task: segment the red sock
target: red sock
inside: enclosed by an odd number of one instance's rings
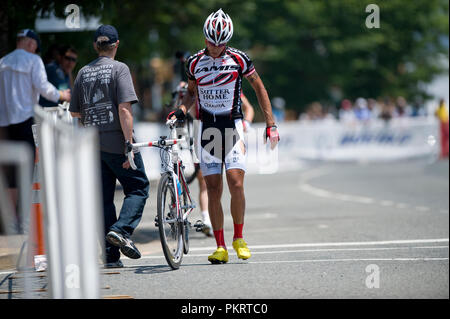
[[[243,238],[242,231],[243,233],[243,228],[244,224],[234,224],[234,232],[233,241],[238,238]]]
[[[226,249],[226,247],[224,239],[224,234],[223,229],[219,229],[221,230],[213,231],[217,246],[218,247],[222,247]]]

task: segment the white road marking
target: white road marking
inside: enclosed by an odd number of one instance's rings
[[[380,204],[383,206],[393,206],[394,204],[394,202],[389,200],[384,200],[380,201]]]
[[[323,259],[301,260],[277,261],[265,261],[247,262],[250,264],[264,264],[285,263],[305,263],[328,262],[356,262],[360,261],[369,262],[392,261],[447,261],[450,259],[447,257],[445,258],[364,258],[342,259]]]
[[[371,198],[367,197],[351,195],[336,193],[321,189],[317,188],[305,183],[300,185],[300,189],[303,191],[319,197],[342,200],[343,201],[347,201],[359,203],[364,204],[371,204],[375,203],[375,200]]]
[[[355,242],[339,242],[317,243],[305,243],[287,244],[265,245],[255,245],[253,246],[249,245],[249,249],[261,249],[284,248],[288,248],[311,247],[324,247],[331,246],[329,247],[340,246],[362,246],[387,245],[406,244],[429,243],[438,243],[449,242],[449,238],[442,238],[440,239],[425,239],[403,240],[381,241]],[[192,251],[213,250],[217,248],[214,245],[209,247],[193,247],[189,249]]]
[[[400,250],[423,249],[448,249],[450,246],[417,246],[413,247],[388,247],[366,248],[348,248],[326,249],[319,249],[297,250],[259,251],[257,252],[252,251],[252,255],[280,254],[284,254],[288,253],[292,254],[301,253],[329,252],[338,252],[361,251],[379,251]],[[188,254],[183,257],[205,257],[210,255],[210,253],[206,254]],[[156,255],[154,256],[144,256],[140,259],[155,259],[164,258],[164,255]]]
[[[289,248],[314,247],[326,247],[365,246],[388,245],[396,245],[419,244],[448,243],[450,239],[446,238],[442,238],[440,239],[426,239],[404,240],[381,241],[359,242],[342,242],[320,243],[307,243],[289,244],[267,245],[260,245],[248,246],[252,250],[252,254],[256,254],[259,252],[254,252],[255,249],[266,249]],[[214,246],[210,246],[208,247],[191,247],[189,252],[208,251],[213,251],[217,248]],[[144,259],[161,258],[162,255],[151,256],[143,256],[140,258]],[[352,250],[377,250],[376,248],[355,248]],[[339,249],[323,249],[318,251],[339,251]],[[437,248],[447,247],[448,246],[426,246],[424,247]],[[402,247],[405,249],[411,249],[415,247]],[[392,247],[392,249],[400,249],[400,247]],[[191,253],[186,256],[193,256]],[[380,246],[379,250],[384,250]],[[123,258],[127,260],[127,257]]]
[[[400,250],[423,249],[448,249],[450,246],[419,246],[417,247],[389,247],[367,248],[348,248],[326,249],[316,249],[294,250],[286,250],[264,251],[252,251],[252,255],[259,255],[282,254],[288,254],[309,253],[332,252],[339,252],[362,251],[377,251]],[[210,255],[210,253],[205,254],[188,254],[183,257],[185,258],[206,257]],[[164,258],[164,255],[157,255],[153,256],[142,256],[141,259],[159,259]],[[143,265],[134,265],[137,267]],[[132,265],[126,265],[129,267]],[[427,256],[423,258],[428,258]]]
[[[385,207],[389,207],[393,206],[397,208],[403,209],[408,207],[408,205],[404,203],[396,203],[390,200],[382,200],[378,201],[374,199],[369,197],[346,194],[339,193],[330,191],[313,186],[307,183],[309,180],[328,174],[331,170],[331,168],[319,168],[319,169],[304,173],[301,175],[298,187],[303,191],[310,194],[318,197],[341,200],[342,201],[346,201],[363,204],[378,204]],[[416,206],[415,208],[417,211],[426,212],[431,210],[431,208],[424,206]]]

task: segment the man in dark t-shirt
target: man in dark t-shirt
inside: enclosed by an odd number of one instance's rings
[[[106,254],[106,268],[124,267],[120,259],[120,251],[129,258],[136,259],[142,256],[130,238],[134,230],[140,221],[149,190],[149,182],[146,175],[141,155],[137,151],[133,156],[138,170],[132,170],[125,154],[125,148],[128,143],[134,142],[133,133],[133,119],[131,105],[137,101],[129,69],[124,63],[114,60],[119,43],[117,30],[113,26],[103,25],[97,29],[94,38],[94,47],[100,56],[80,70],[74,83],[70,108],[72,116],[80,118],[82,124],[86,127],[92,126],[98,129],[100,140],[102,185],[103,190],[104,221],[106,240],[105,246]],[[117,219],[114,203],[116,179],[122,184],[125,195],[123,206]]]

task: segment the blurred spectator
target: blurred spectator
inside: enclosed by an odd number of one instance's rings
[[[57,89],[61,90],[72,89],[73,85],[73,77],[72,73],[77,61],[77,52],[73,47],[69,46],[62,46],[59,50],[59,59],[56,60],[46,65],[45,68],[47,75],[48,81],[54,85]],[[41,96],[39,102],[40,106],[46,107],[57,106],[59,103],[47,100],[45,97]]]
[[[354,110],[356,118],[361,121],[366,121],[370,120],[371,116],[371,113],[368,107],[368,105],[367,100],[361,97],[357,99],[356,100],[354,106]]]
[[[354,122],[356,121],[356,117],[354,112],[353,109],[352,102],[348,99],[344,99],[341,103],[341,107],[339,111],[339,120],[345,123]]]
[[[412,117],[421,116],[426,116],[426,112],[424,107],[423,106],[423,101],[422,97],[419,96],[415,98],[412,105],[411,115]]]
[[[366,101],[368,102],[367,106],[369,111],[370,111],[371,117],[372,119],[376,119],[379,118],[380,114],[381,111],[377,101],[375,99],[371,98],[370,98]]]
[[[328,120],[335,121],[335,117],[326,110],[324,110],[324,108],[322,104],[318,102],[312,102],[308,107],[306,113],[301,114],[299,119],[303,121],[317,121]]]
[[[312,102],[307,108],[306,113],[301,114],[300,119],[301,120],[310,121],[314,121],[322,119],[322,106],[321,104],[317,102]]]
[[[285,119],[285,101],[283,98],[279,97],[275,97],[272,99],[272,103],[273,109],[272,108],[273,115],[278,123],[281,122],[283,122]]]
[[[440,123],[440,129],[441,151],[440,158],[445,158],[449,156],[449,116],[447,108],[444,99],[440,99],[439,105],[435,113],[435,116],[439,119]]]
[[[17,35],[16,49],[12,52],[0,59],[0,126],[4,132],[6,139],[26,142],[32,150],[34,156],[35,145],[32,130],[33,118],[34,112],[33,107],[38,103],[39,93],[54,102],[61,100],[70,101],[70,91],[66,90],[59,90],[48,81],[43,62],[37,52],[40,52],[40,41],[38,36],[31,28],[20,31]],[[14,169],[8,167],[6,173],[8,181],[9,194],[14,204],[17,200],[17,188]]]
[[[405,98],[401,96],[399,96],[398,98],[397,96],[395,111],[394,115],[397,117],[411,116],[412,115],[412,111],[411,106],[409,106]]]
[[[387,99],[382,100],[380,109],[380,113],[379,117],[384,120],[387,121],[391,120],[392,119],[395,107],[395,106],[389,98],[385,98]]]
[[[49,64],[53,62],[57,62],[60,63],[60,55],[59,51],[60,49],[60,45],[56,43],[50,45],[46,53],[42,58],[45,66],[46,65]]]
[[[299,120],[305,120],[312,121],[328,119],[338,120],[344,123],[357,122],[367,122],[372,120],[381,119],[387,121],[395,117],[405,117],[422,116],[427,115],[423,106],[423,101],[417,98],[413,105],[409,104],[404,97],[400,96],[395,99],[388,97],[384,98],[380,97],[378,99],[359,97],[354,103],[349,99],[342,99],[338,112],[334,106],[329,109],[318,102],[314,102],[309,105],[304,113],[300,115]]]

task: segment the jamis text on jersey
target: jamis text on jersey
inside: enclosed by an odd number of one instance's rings
[[[214,66],[200,68],[195,71],[195,74],[202,72],[218,71],[235,70],[239,70],[239,65],[228,65],[216,66],[212,65]]]

